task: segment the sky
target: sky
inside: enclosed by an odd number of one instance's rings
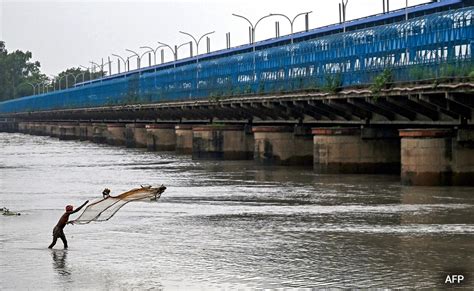
[[[134,50],[141,54],[147,51],[140,46],[158,47],[158,41],[173,45],[191,41],[190,37],[179,33],[180,29],[198,37],[202,34],[213,31],[211,37],[211,51],[224,49],[226,44],[226,33],[231,32],[231,46],[248,43],[248,22],[232,15],[232,13],[243,15],[253,22],[270,13],[283,13],[292,18],[298,13],[312,11],[309,15],[309,23],[310,29],[339,22],[338,6],[339,0],[176,0],[113,1],[109,0],[51,0],[47,1],[39,0],[0,0],[0,40],[6,41],[6,46],[9,51],[18,50],[33,52],[33,60],[41,62],[41,71],[49,75],[54,75],[68,68],[83,66],[89,67],[91,61],[98,63],[111,57],[113,61],[112,72],[117,71],[117,61],[111,54],[118,54],[125,58],[131,55],[126,49]],[[348,0],[347,11],[347,20],[358,18],[383,12],[383,0]],[[280,34],[284,35],[290,32],[289,22],[281,17],[270,17],[261,21],[256,28],[256,41],[275,37],[275,21],[280,21]],[[390,10],[405,7],[405,0],[390,0]],[[304,30],[304,17],[298,17],[294,24],[294,32]],[[178,53],[179,58],[189,57],[189,47],[183,46]],[[429,0],[409,0],[409,6],[429,2]],[[170,50],[165,49],[165,60],[169,62],[172,58]],[[199,52],[204,53],[206,49],[205,40],[200,43]],[[148,65],[148,56],[141,61],[142,68]],[[136,61],[131,61],[131,68],[136,67]]]

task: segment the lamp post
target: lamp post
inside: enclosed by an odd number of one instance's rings
[[[287,16],[285,14],[279,13],[272,13],[269,15],[274,16],[281,16],[285,18],[290,22],[291,32],[291,43],[293,43],[294,23],[297,18],[302,15],[306,15],[307,18],[309,14],[313,12],[311,11],[307,12],[303,12],[298,14],[292,19],[291,19]],[[306,22],[306,30],[308,29],[308,25]]]
[[[84,79],[85,72],[81,72],[83,73],[78,73],[75,77],[76,81],[78,79],[76,78],[80,75],[82,75],[82,86],[84,86],[84,81],[85,77]]]
[[[165,43],[159,42],[158,42],[159,44],[168,48],[171,50],[174,56],[174,69],[176,66],[176,62],[178,58],[178,49],[183,46],[190,43],[188,43],[188,42],[180,44],[179,46],[174,45],[174,49],[169,45]]]
[[[142,49],[146,49],[150,50],[146,52],[153,52],[154,56],[154,65],[156,65],[156,53],[158,49],[164,47],[164,45],[160,45],[154,49],[153,48],[148,46],[143,46],[139,48]]]
[[[57,76],[50,74],[50,75],[53,79],[52,78],[53,90],[56,90],[55,85],[55,81],[57,77]]]
[[[66,76],[68,75],[64,75],[60,77],[58,76],[59,77],[58,82],[58,87],[60,91],[61,89],[61,79],[65,77]],[[66,79],[66,88],[67,86],[67,77]]]
[[[74,78],[74,86],[77,82],[76,75],[75,75],[71,73],[70,73],[66,75],[66,88],[69,88],[68,83],[68,77],[71,76]]]
[[[215,33],[215,31],[209,32],[204,34],[198,39],[197,39],[192,35],[189,33],[181,31],[178,31],[181,33],[191,37],[194,41],[196,45],[196,51],[197,61],[198,61],[199,49],[199,45],[200,41],[206,36]]]
[[[143,58],[147,53],[149,57],[149,67],[151,67],[151,52],[149,51],[147,51],[143,53],[140,57],[140,59],[144,59]]]
[[[406,0],[405,15],[405,20],[408,21],[408,0]]]
[[[136,52],[129,49],[126,49],[126,51],[128,51],[134,54],[135,57],[136,55],[137,59],[137,69],[140,69],[141,59],[140,60],[140,55]]]
[[[258,25],[262,20],[271,16],[272,16],[271,14],[261,17],[255,24],[255,25],[247,18],[241,15],[235,14],[233,13],[232,15],[243,19],[247,21],[250,25],[251,30],[250,31],[250,43],[253,44],[255,44],[255,32]],[[255,50],[255,45],[253,47],[254,52]]]
[[[342,17],[343,25],[343,31],[345,34],[346,30],[346,10],[348,2],[348,0],[341,0],[340,8]]]
[[[99,68],[99,66],[101,70],[100,73],[100,79],[104,78],[103,77],[103,69],[104,65],[103,62],[103,58],[102,60],[102,64],[100,65],[96,63],[91,61],[90,63],[95,66],[92,67],[95,68],[95,67]],[[95,74],[95,69],[93,70],[94,72]]]
[[[232,15],[243,19],[247,21],[250,25],[250,43],[253,44],[253,49],[252,47],[253,53],[253,78],[255,82],[257,81],[256,74],[256,67],[255,48],[255,32],[258,24],[264,19],[272,16],[271,14],[261,17],[255,24],[255,25],[247,18],[241,15],[235,14],[233,13]]]
[[[199,87],[199,70],[198,66],[199,58],[199,44],[202,39],[206,36],[214,33],[216,31],[209,32],[204,34],[198,39],[197,39],[192,35],[189,33],[181,31],[178,31],[181,33],[190,36],[194,41],[196,45],[196,89],[200,88]],[[192,53],[192,48],[191,51]],[[192,57],[192,54],[191,55]]]
[[[116,54],[112,54],[112,56],[114,56],[118,58],[118,73],[120,73],[120,60],[122,60],[124,64],[124,71],[129,71],[129,65],[127,69],[128,57],[126,61],[123,57],[120,57],[122,56]]]
[[[89,75],[88,81],[91,81],[91,71],[89,67],[87,67],[80,65],[80,67],[85,68],[83,69],[87,69],[86,70]]]
[[[408,0],[406,0],[405,13],[405,24],[406,28],[405,35],[406,48],[405,59],[407,64],[411,63],[410,62],[409,55],[410,54],[408,46]]]
[[[25,83],[31,86],[32,86],[33,90],[33,95],[35,95],[35,87],[32,83],[25,81]]]

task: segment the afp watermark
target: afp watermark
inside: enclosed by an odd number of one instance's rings
[[[465,276],[461,274],[448,274],[445,279],[444,284],[462,284],[465,279]]]
[[[460,286],[458,287],[469,285],[470,281],[469,275],[470,273],[463,271],[458,271],[445,272],[441,275],[440,282],[442,286],[450,288],[451,287],[455,287]]]

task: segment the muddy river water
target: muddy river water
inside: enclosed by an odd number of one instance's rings
[[[259,166],[251,161],[194,161],[189,157],[167,152],[149,152],[76,141],[61,141],[47,137],[0,133],[0,206],[20,212],[21,216],[0,216],[0,289],[92,289],[96,290],[135,289],[193,290],[274,288],[381,287],[395,288],[416,287],[443,287],[445,273],[462,274],[469,279],[465,287],[474,287],[474,188],[450,187],[402,187],[397,176],[351,175],[318,175],[308,168],[268,167]],[[103,188],[109,187],[115,195],[141,184],[165,185],[169,188],[158,202],[138,202],[126,204],[110,221],[83,225],[69,225],[64,229],[69,242],[69,249],[64,251],[60,240],[52,251],[47,249],[53,228],[67,204],[80,205],[84,200],[100,199]]]

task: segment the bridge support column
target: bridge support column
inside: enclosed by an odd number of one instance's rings
[[[297,127],[295,128],[288,126],[256,126],[251,129],[254,133],[255,144],[254,149],[254,158],[258,163],[280,165],[311,165],[313,161],[312,141],[312,137],[309,129]]]
[[[177,153],[186,154],[192,154],[192,143],[193,137],[192,128],[193,126],[189,124],[181,124],[175,126],[176,142],[176,151]]]
[[[47,123],[43,122],[39,122],[38,124],[37,122],[37,134],[43,136],[48,136],[49,134],[47,130]]]
[[[175,124],[150,124],[146,126],[147,137],[147,142],[146,142],[148,150],[153,151],[172,151],[176,150],[176,142],[177,140],[175,130]]]
[[[126,144],[125,131],[125,126],[124,124],[116,123],[110,123],[112,124],[107,124],[107,132],[106,139],[108,144],[112,145],[123,146]]]
[[[400,174],[400,140],[395,131],[370,129],[350,128],[315,128],[311,131],[314,135],[314,170],[319,173],[330,174]]]
[[[52,129],[52,123],[48,122],[47,123],[46,122],[44,126],[45,130],[45,135],[48,136],[53,136],[51,135]]]
[[[28,129],[29,134],[33,135],[37,135],[37,122],[29,122],[29,131]]]
[[[59,125],[59,139],[62,140],[72,140],[77,138],[77,135],[76,130],[78,129],[78,125],[73,123],[64,123]]]
[[[7,121],[5,122],[0,122],[0,132],[5,132],[12,133],[19,132],[18,128],[18,124],[17,122]]]
[[[133,123],[129,124],[126,124],[125,132],[126,144],[127,147],[137,147],[142,148],[147,147],[147,140],[145,124]]]
[[[456,131],[447,129],[408,129],[406,130],[400,130],[401,142],[401,159],[402,163],[401,178],[403,184],[410,185],[437,186],[465,185],[474,186],[474,130],[460,130]]]
[[[50,133],[49,133],[51,137],[55,137],[59,138],[60,134],[59,125],[58,123],[51,123],[50,126]]]
[[[79,140],[83,141],[88,140],[89,140],[89,131],[91,130],[90,125],[90,123],[80,123],[77,129],[78,136]]]
[[[39,135],[39,123],[37,122],[30,122],[29,124],[30,128],[29,129],[29,133],[32,135]]]
[[[234,160],[251,160],[253,157],[253,136],[245,132],[245,127],[237,125],[204,125],[200,126],[193,126],[192,158],[196,159]]]
[[[19,122],[18,125],[18,131],[21,133],[27,133],[27,124],[29,123],[25,122]]]
[[[92,123],[91,128],[92,126],[91,135],[91,140],[95,143],[107,143],[108,130],[107,129],[107,124],[103,123]]]

